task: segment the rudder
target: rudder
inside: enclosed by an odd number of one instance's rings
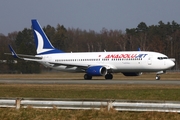
[[[31,19],[32,25],[34,36],[36,47],[37,54],[48,54],[57,53],[61,53],[64,52],[55,48],[54,47],[51,43],[42,29],[40,25],[36,19],[33,19],[32,21]]]

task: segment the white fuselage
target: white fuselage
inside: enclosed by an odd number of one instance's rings
[[[62,53],[43,55],[35,55],[42,58],[41,62],[40,60],[39,62],[48,67],[58,70],[64,71],[68,71],[83,72],[83,69],[80,68],[91,66],[103,66],[107,68],[107,69],[111,69],[114,72],[154,72],[161,71],[169,69],[174,66],[174,62],[167,57],[166,55],[159,53],[155,52],[139,51],[124,51],[126,52],[121,51],[119,52],[90,52],[70,53]]]
[[[107,79],[113,79],[113,77],[112,73],[121,72],[126,76],[139,76],[141,72],[157,72],[156,75],[156,80],[159,80],[160,78],[159,74],[165,73],[166,70],[169,69],[175,65],[175,64],[172,59],[167,59],[169,58],[165,55],[157,52],[139,51],[125,51],[109,52],[103,51],[105,52],[87,52],[69,53],[65,53],[61,50],[56,49],[51,43],[40,25],[36,19],[33,19],[32,21],[31,19],[32,25],[36,47],[36,51],[38,55],[33,56],[31,55],[16,54],[12,47],[9,45],[10,50],[12,55],[16,58],[17,58],[30,61],[35,61],[40,63],[47,67],[49,67],[57,70],[73,72],[85,72],[84,79],[88,80],[92,79],[92,76],[104,76],[106,80]]]

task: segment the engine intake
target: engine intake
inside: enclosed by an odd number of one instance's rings
[[[105,67],[101,66],[90,66],[86,71],[86,73],[92,76],[102,76],[107,74],[107,69]]]

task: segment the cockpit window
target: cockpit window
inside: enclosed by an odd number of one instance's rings
[[[157,59],[161,60],[166,59],[168,59],[168,57],[158,57]]]

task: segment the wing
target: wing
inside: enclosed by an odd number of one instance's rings
[[[113,69],[113,67],[109,65],[97,65],[85,64],[81,64],[83,65],[72,63],[74,64],[64,63],[50,62],[48,62],[54,66],[52,67],[56,67],[57,65],[57,67],[62,65],[63,66],[67,66],[68,68],[75,67],[76,67],[82,70],[82,71],[86,71],[89,67],[98,66],[102,66],[106,68],[107,70],[108,71],[112,73]]]
[[[72,63],[74,64],[64,63],[50,62],[48,63],[53,64],[53,68],[54,67],[58,66],[56,67],[61,66],[67,66],[67,68],[76,67],[83,70],[84,71],[89,67],[92,65],[82,65],[76,64]]]

